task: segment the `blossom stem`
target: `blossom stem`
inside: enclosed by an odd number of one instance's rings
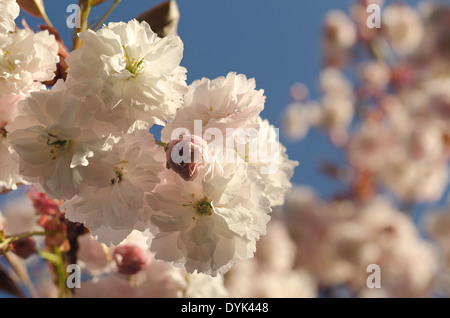
[[[11,244],[21,239],[37,235],[52,235],[56,232],[52,231],[34,231],[30,232],[25,232],[17,235],[13,235],[4,237],[4,239],[0,238],[0,255],[2,255],[6,253],[9,249],[10,244]]]
[[[64,262],[61,251],[59,247],[55,246],[55,255],[58,257],[59,261],[57,264],[55,264],[58,276],[58,281],[59,297],[64,299],[67,295],[66,282],[66,273],[64,269]]]
[[[78,33],[86,30],[88,25],[88,21],[87,23],[88,18],[91,8],[92,4],[92,0],[87,0],[83,6],[83,8],[81,14],[81,23],[80,28],[77,28],[76,31],[75,37],[73,43],[73,50],[75,50],[81,47],[82,42],[78,35]]]
[[[167,147],[167,144],[157,140],[155,140],[155,144],[160,146],[163,147]]]
[[[35,0],[33,1],[41,16],[44,21],[49,27],[53,27],[53,26],[45,11],[43,4],[42,5],[38,2]]]
[[[41,236],[52,235],[56,232],[54,231],[32,231],[30,232],[26,232],[16,235],[10,236],[14,241],[25,238],[33,236]]]
[[[111,13],[115,8],[121,1],[122,0],[115,0],[111,7],[109,9],[104,15],[96,24],[92,29],[93,31],[97,30]]]
[[[60,249],[55,245],[53,253],[46,251],[39,251],[39,255],[44,259],[50,262],[54,267],[56,274],[57,284],[59,292],[59,298],[63,298],[67,297],[66,278],[66,273],[64,270],[64,263],[63,256]]]

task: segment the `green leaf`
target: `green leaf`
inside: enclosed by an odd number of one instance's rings
[[[177,35],[177,29],[180,16],[178,6],[175,0],[171,0],[163,2],[156,6],[146,11],[137,17],[136,18],[139,22],[146,21],[151,27],[154,32],[158,34],[159,37],[164,37],[168,35]]]

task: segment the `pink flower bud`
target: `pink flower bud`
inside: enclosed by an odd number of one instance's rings
[[[150,253],[142,247],[135,245],[128,244],[126,245],[121,245],[115,248],[113,255],[115,261],[119,271],[119,273],[129,275],[135,274],[144,269],[149,265],[151,260]]]
[[[173,140],[169,142],[166,152],[166,155],[168,166],[183,178],[184,180],[189,181],[194,180],[197,175],[201,165],[207,159],[207,142],[200,137],[193,135],[187,135],[183,136],[179,136],[178,140]]]

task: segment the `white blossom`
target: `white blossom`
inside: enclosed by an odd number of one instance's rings
[[[307,188],[295,188],[289,196],[285,211],[286,220],[290,233],[297,245],[296,266],[306,269],[317,278],[323,286],[334,286],[347,283],[351,290],[360,291],[362,297],[370,297],[370,293],[365,290],[367,277],[366,270],[369,264],[378,264],[381,268],[381,287],[387,297],[424,297],[429,295],[431,284],[436,270],[435,253],[431,245],[422,238],[411,218],[398,210],[385,198],[380,196],[364,202],[345,200],[326,202],[319,199]]]
[[[299,102],[294,102],[289,104],[288,104],[283,114],[283,127],[282,125],[283,133],[291,140],[296,141],[300,141],[307,135],[311,125],[309,119],[309,111],[310,107]],[[318,108],[316,105],[310,105],[313,107]]]
[[[245,127],[251,119],[257,117],[264,107],[265,98],[263,89],[256,90],[255,79],[249,79],[244,75],[231,72],[225,77],[219,77],[212,80],[205,78],[195,81],[189,85],[189,90],[184,97],[182,107],[178,109],[175,117],[161,132],[163,141],[168,142],[172,139],[171,135],[175,128],[184,128],[189,130],[190,134],[198,134],[194,130],[194,125],[196,120],[200,120],[202,130],[198,133],[202,133],[209,128],[220,129],[225,136],[226,128],[232,128]]]
[[[43,189],[51,198],[69,199],[78,193],[81,183],[86,178],[91,178],[85,172],[91,158],[108,150],[108,136],[99,136],[91,127],[93,120],[84,108],[89,106],[89,102],[72,96],[67,90],[63,81],[59,81],[50,91],[33,92],[20,106],[22,115],[16,117],[14,121],[6,126],[8,133],[8,139],[20,157],[19,170],[25,180],[33,183],[39,191]]]
[[[6,94],[0,97],[0,160],[1,164],[0,169],[0,188],[4,187],[8,189],[17,189],[17,183],[25,183],[25,182],[19,173],[19,158],[7,138],[8,134],[6,127],[17,115],[17,104],[23,97],[19,95],[11,94]]]
[[[224,282],[223,275],[219,275],[215,277],[200,273],[193,273],[191,274],[187,274],[186,277],[188,283],[183,295],[184,298],[223,298],[228,297],[228,292],[224,286]]]
[[[152,223],[158,228],[150,247],[155,253],[155,258],[171,262],[178,266],[184,266],[189,273],[195,272],[208,274],[214,276],[225,273],[236,261],[251,258],[255,251],[256,242],[261,235],[265,234],[266,224],[270,218],[268,214],[271,210],[268,199],[263,194],[264,186],[253,168],[246,165],[233,163],[222,166],[218,164],[205,166],[194,181],[185,181],[171,170],[167,171],[167,183],[156,188],[154,193],[150,194],[148,198],[149,203],[156,212],[151,218]]]
[[[115,297],[127,298],[168,297],[201,298],[226,297],[228,294],[224,286],[222,276],[212,277],[205,274],[190,274],[181,268],[177,268],[161,260],[154,260],[147,243],[153,238],[148,231],[142,232],[133,230],[119,246],[108,247],[94,239],[90,233],[78,237],[79,247],[77,255],[78,264],[93,278],[82,282],[82,288],[75,293],[75,297],[92,297],[96,298]],[[135,274],[122,274],[117,264],[117,252],[123,249],[134,248],[133,251],[139,251],[138,255],[133,253],[121,255],[127,259],[122,261],[131,264],[136,261],[135,257],[148,257],[148,263]]]
[[[113,244],[117,245],[134,229],[138,227],[142,229],[148,226],[148,212],[150,208],[144,197],[161,181],[158,175],[163,169],[164,151],[155,144],[153,136],[147,130],[139,130],[129,134],[124,135],[108,154],[99,162],[95,162],[89,170],[96,176],[96,183],[86,184],[82,186],[79,194],[66,202],[63,206],[66,210],[66,216],[69,220],[83,223],[99,241],[107,245]]]
[[[231,148],[242,158],[235,158],[234,161],[243,160],[251,165],[255,166],[262,179],[267,185],[265,192],[267,193],[272,205],[281,205],[284,201],[284,195],[291,186],[289,181],[293,174],[293,170],[297,163],[288,159],[285,148],[278,142],[278,134],[273,126],[259,116],[264,106],[265,98],[263,90],[256,90],[255,79],[247,79],[244,75],[231,72],[225,77],[221,77],[211,80],[205,78],[195,81],[190,85],[182,106],[178,111],[173,121],[168,123],[161,132],[162,140],[171,144],[182,134],[201,135],[203,139],[207,139],[211,158],[222,155],[221,161],[231,162],[224,154]],[[253,132],[262,135],[254,138]],[[233,139],[232,146],[229,146],[229,139]],[[209,134],[215,135],[213,139]]]
[[[14,21],[18,16],[20,12],[20,8],[18,4],[17,5],[16,0],[3,0],[1,1],[0,2],[0,33],[3,34],[9,32],[11,32],[15,30],[15,23]]]
[[[319,86],[321,90],[325,95],[332,96],[337,96],[350,98],[351,97],[353,98],[354,93],[352,84],[351,84],[342,71],[331,67],[328,67],[321,71],[319,81]]]
[[[416,10],[405,4],[395,3],[387,6],[383,9],[382,18],[383,27],[385,30],[387,38],[395,51],[401,56],[410,54],[419,47],[424,36],[424,30],[422,21],[420,16]]]
[[[342,66],[349,58],[349,50],[355,43],[357,39],[357,31],[354,23],[344,12],[335,9],[328,12],[324,20],[323,31],[323,38],[322,42],[324,59],[327,66]]]
[[[153,260],[147,245],[147,233],[142,233],[135,230],[130,233],[120,245],[108,247],[98,241],[89,233],[83,235],[78,238],[80,248],[78,252],[78,264],[93,277],[81,282],[81,288],[77,290],[74,297],[85,298],[171,298],[182,297],[183,293],[187,286],[187,282],[184,273],[179,269],[163,261]],[[115,251],[123,247],[134,247],[140,249],[142,253],[150,258],[148,264],[135,274],[129,275],[119,273],[115,259]],[[128,260],[133,262],[133,258]]]
[[[385,187],[392,193],[405,202],[437,202],[445,192],[447,186],[450,179],[450,171],[447,162],[432,160],[413,161],[403,153],[396,153],[397,157],[380,171],[379,176],[381,184]]]
[[[236,298],[250,298],[254,297],[265,298],[309,298],[316,297],[318,292],[318,288],[313,276],[309,274],[306,270],[293,268],[297,250],[295,245],[288,232],[285,224],[282,220],[273,218],[267,225],[267,234],[260,239],[257,244],[257,250],[254,258],[236,263],[225,275],[225,285],[229,293],[229,297]]]
[[[324,23],[325,33],[325,39],[329,45],[336,45],[339,47],[348,48],[352,46],[356,41],[357,35],[355,25],[351,19],[343,12],[339,10],[331,10],[326,14]]]
[[[66,60],[69,66],[68,79],[72,90],[78,94],[85,95],[98,94],[104,102],[105,106],[103,113],[106,121],[112,121],[125,133],[138,119],[150,125],[155,124],[164,125],[166,121],[172,119],[176,110],[181,104],[182,95],[187,91],[185,68],[179,65],[183,55],[183,43],[178,36],[170,35],[164,38],[159,38],[151,29],[148,23],[132,20],[127,23],[121,22],[116,23],[112,22],[95,32],[90,29],[79,34],[84,43],[81,48],[71,52]]]
[[[244,147],[241,148],[237,145],[237,151],[241,158],[251,166],[255,167],[257,172],[265,185],[264,191],[267,197],[270,201],[271,206],[279,206],[283,205],[285,196],[290,190],[292,186],[290,180],[294,173],[294,169],[299,163],[289,159],[285,147],[279,141],[279,137],[278,132],[273,125],[270,124],[268,120],[264,120],[258,116],[251,121],[250,123],[258,133],[258,137],[241,141]],[[238,143],[241,138],[237,137]]]
[[[50,80],[55,76],[56,65],[59,61],[58,50],[59,48],[54,35],[49,34],[47,30],[35,33],[27,29],[21,29],[16,32],[8,35],[8,43],[4,46],[0,48],[0,94],[10,93],[21,94],[26,96],[32,91],[40,90],[42,86],[39,82]]]

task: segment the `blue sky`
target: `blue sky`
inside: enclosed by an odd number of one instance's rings
[[[244,74],[250,78],[255,78],[258,89],[264,89],[267,98],[265,108],[261,115],[268,120],[276,127],[281,127],[281,113],[290,101],[289,88],[296,82],[301,82],[307,85],[313,98],[317,96],[317,84],[320,68],[320,34],[323,17],[330,9],[338,9],[346,11],[353,0],[331,1],[327,0],[313,1],[285,0],[228,0],[224,1],[204,0],[178,0],[180,15],[178,32],[184,44],[184,56],[181,64],[188,69],[188,83],[203,77],[213,78],[226,75],[230,71]],[[341,188],[341,184],[325,177],[318,171],[318,164],[323,160],[342,160],[342,154],[331,146],[325,136],[321,132],[311,131],[305,140],[298,142],[290,142],[281,133],[280,140],[286,147],[290,158],[300,162],[292,181],[297,184],[304,184],[314,187],[324,197],[328,197]],[[49,17],[69,46],[71,42],[71,32],[66,25],[66,7],[76,0],[44,0]],[[161,1],[123,0],[106,21],[128,21]],[[91,17],[101,17],[113,1],[111,0],[93,9]],[[41,21],[24,14],[28,23],[33,27]],[[415,6],[418,0],[405,1]]]

